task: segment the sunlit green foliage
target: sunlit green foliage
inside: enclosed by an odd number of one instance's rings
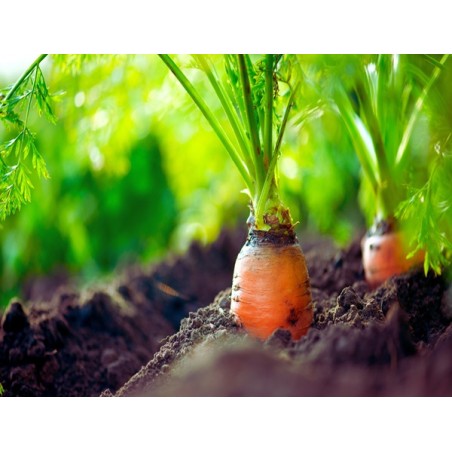
[[[177,243],[184,243],[194,234],[198,239],[212,238],[226,220],[228,211],[240,195],[235,195],[233,188],[239,177],[233,172],[231,163],[221,150],[221,146],[202,117],[156,55],[138,56],[102,56],[83,58],[83,71],[72,69],[62,74],[58,65],[54,69],[54,83],[66,91],[67,103],[59,109],[60,121],[64,122],[66,133],[66,153],[81,166],[97,173],[106,173],[119,178],[129,171],[129,153],[134,143],[151,133],[158,138],[162,154],[162,166],[168,177],[168,182],[177,199],[177,210],[183,220],[172,240]],[[81,66],[78,58],[70,56],[70,68]],[[228,182],[221,184],[217,181],[225,178],[228,173]],[[221,205],[225,207],[224,213],[217,213]],[[193,194],[199,197],[198,202],[193,202]],[[61,58],[58,64],[64,64],[66,58]],[[184,231],[190,230],[188,236]]]

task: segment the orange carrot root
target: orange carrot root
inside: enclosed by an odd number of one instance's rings
[[[361,243],[362,248],[363,264],[366,280],[371,287],[375,288],[392,276],[401,274],[406,272],[412,267],[423,262],[424,258],[424,253],[418,253],[410,259],[406,259],[407,252],[403,244],[402,235],[398,232],[388,232],[381,235],[372,235],[364,237]]]
[[[249,334],[261,339],[266,339],[279,327],[290,331],[293,339],[297,340],[307,333],[313,319],[313,314],[309,280],[305,259],[298,243],[285,244],[265,243],[252,243],[248,241],[240,252],[235,265],[231,301],[231,310],[236,316],[241,324]]]

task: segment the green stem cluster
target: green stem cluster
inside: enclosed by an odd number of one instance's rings
[[[399,99],[393,100],[393,104],[388,105],[387,90],[397,90],[394,84],[397,79],[399,69],[388,63],[389,56],[381,55],[375,67],[377,82],[374,86],[372,78],[363,67],[358,72],[357,80],[353,90],[357,98],[359,107],[356,112],[356,106],[343,86],[339,84],[336,94],[336,105],[348,130],[364,174],[374,192],[376,217],[380,219],[388,218],[393,216],[399,203],[404,199],[404,188],[398,179],[405,169],[407,149],[417,120],[430,90],[440,74],[449,55],[445,55],[436,63],[431,75],[426,82],[411,111],[406,118],[398,119],[404,123],[399,138],[389,139],[385,131],[389,128],[396,131],[397,124],[387,124],[388,118],[397,118],[402,110],[402,92],[398,92]],[[401,89],[406,89],[405,84],[401,84]]]
[[[233,59],[226,61],[228,78],[224,81],[220,80],[211,61],[208,57],[198,55],[194,58],[205,73],[226,116],[232,132],[227,132],[216,115],[212,111],[181,69],[169,55],[159,55],[162,60],[176,77],[198,107],[224,146],[245,182],[251,201],[251,207],[255,222],[256,229],[267,230],[290,222],[290,216],[280,201],[276,179],[276,168],[283,136],[294,101],[294,96],[298,89],[298,84],[293,88],[289,101],[286,106],[276,139],[275,138],[276,127],[274,122],[275,98],[275,85],[278,81],[276,74],[277,58],[273,55],[266,55],[262,62],[264,80],[262,93],[256,82],[258,75],[248,55],[227,56]],[[238,79],[238,84],[232,79],[231,74]]]

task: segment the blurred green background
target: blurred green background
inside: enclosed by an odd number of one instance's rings
[[[127,264],[155,262],[170,253],[183,253],[194,239],[207,244],[215,239],[222,228],[245,223],[248,213],[246,196],[240,193],[244,187],[239,175],[222,146],[200,113],[158,57],[154,55],[129,55],[123,56],[49,57],[42,66],[50,92],[56,93],[54,108],[58,121],[54,126],[33,113],[29,127],[36,133],[38,146],[47,163],[51,179],[33,181],[32,201],[1,224],[0,263],[1,306],[5,306],[11,297],[20,294],[22,285],[29,277],[66,272],[77,275],[80,282],[89,282],[111,273]],[[317,114],[318,92],[306,84],[300,102],[312,107],[313,113],[308,120],[296,112],[288,130],[280,163],[280,182],[283,199],[290,209],[294,219],[306,233],[328,234],[340,245],[345,245],[365,228],[365,220],[358,205],[360,167],[340,118],[331,110]],[[11,68],[0,63],[0,87],[11,85],[33,60],[31,55],[29,63],[23,58]],[[306,69],[312,68],[312,81],[322,76],[318,57],[307,56]],[[204,82],[201,74],[193,71],[192,78],[202,89]],[[1,126],[0,141],[5,141],[12,133]]]

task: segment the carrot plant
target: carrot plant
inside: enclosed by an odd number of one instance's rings
[[[373,222],[362,242],[363,264],[367,281],[373,286],[378,285],[392,275],[402,273],[414,265],[424,263],[425,273],[431,268],[439,274],[452,245],[443,233],[437,230],[437,222],[432,219],[439,215],[437,207],[421,194],[434,184],[439,173],[435,170],[429,175],[428,170],[431,160],[428,150],[431,144],[426,102],[443,70],[449,55],[444,55],[440,59],[392,55],[350,57],[341,67],[340,81],[332,83],[332,99],[345,124],[362,168],[363,182],[368,196],[362,199],[368,218],[373,218]],[[422,178],[430,180],[424,188],[411,194],[409,188],[417,185]],[[421,206],[417,213],[423,212],[421,224],[413,227],[414,210]],[[442,205],[442,213],[450,207]]]
[[[175,76],[200,110],[220,140],[242,177],[246,188],[244,192],[249,198],[250,215],[247,222],[249,231],[247,240],[237,258],[234,271],[231,298],[231,310],[249,333],[260,338],[266,338],[277,328],[287,328],[296,340],[306,333],[312,321],[312,307],[308,274],[304,257],[298,242],[289,210],[282,202],[278,188],[277,165],[285,132],[301,81],[301,74],[297,68],[296,60],[289,56],[268,54],[261,57],[252,57],[248,55],[225,55],[221,57],[193,56],[194,66],[204,74],[226,120],[214,111],[187,76],[187,71],[169,55],[159,55]]]
[[[19,210],[23,204],[30,201],[33,187],[30,164],[39,177],[49,178],[46,164],[36,145],[35,135],[29,128],[30,113],[34,104],[40,114],[45,115],[49,121],[56,122],[51,105],[51,98],[40,65],[47,55],[39,56],[16,82],[13,86],[0,92],[0,120],[14,133],[14,137],[0,145],[0,221],[4,220],[7,216]]]

